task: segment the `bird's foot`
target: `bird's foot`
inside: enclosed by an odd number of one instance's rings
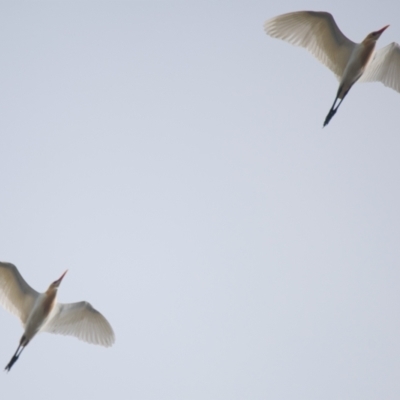
[[[324,128],[327,125],[335,114],[337,109],[331,109],[325,119],[323,126]]]
[[[15,356],[15,354],[5,368],[6,371],[9,372],[16,361],[18,360],[18,356]]]

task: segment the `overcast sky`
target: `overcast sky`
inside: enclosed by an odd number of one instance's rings
[[[333,74],[306,51],[269,37],[263,31],[263,21],[281,13],[306,9],[331,11],[344,34],[359,43],[369,32],[391,24],[379,40],[378,47],[400,40],[400,2],[391,0],[377,2],[353,1],[150,1],[108,1],[0,2],[0,151],[0,259],[14,263],[31,286],[42,292],[68,268],[58,294],[60,302],[87,300],[107,317],[116,332],[116,344],[109,349],[46,333],[35,336],[9,374],[0,374],[1,399],[56,399],[60,400],[115,399],[193,400],[236,399],[309,400],[398,399],[400,395],[400,190],[400,94],[377,83],[355,84],[328,127],[321,129],[339,85]],[[17,318],[0,308],[0,367],[5,366],[15,351],[23,331]]]

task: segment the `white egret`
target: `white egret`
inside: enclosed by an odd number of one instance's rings
[[[17,350],[5,368],[8,372],[17,360],[24,349],[35,335],[40,331],[44,331],[59,334],[74,336],[83,341],[108,347],[114,343],[115,339],[112,328],[107,320],[86,301],[68,304],[63,304],[56,301],[57,290],[67,271],[64,272],[60,278],[52,283],[44,293],[39,293],[28,285],[16,267],[10,263],[0,262],[0,304],[7,310],[19,317],[24,327],[24,333],[21,338]]]
[[[266,21],[264,25],[265,32],[272,37],[288,41],[289,43],[303,47],[309,51],[335,74],[339,81],[339,87],[333,105],[324,122],[325,127],[334,115],[348,92],[356,81],[379,81],[400,93],[400,46],[394,42],[376,52],[374,51],[376,42],[388,25],[377,31],[371,33],[360,43],[355,43],[348,39],[340,30],[331,14],[326,12],[300,11],[281,15]],[[335,104],[340,100],[336,108]]]

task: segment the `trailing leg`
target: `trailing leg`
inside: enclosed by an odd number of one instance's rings
[[[324,127],[327,125],[335,114],[340,105],[343,100],[342,98],[335,109],[335,105],[338,99],[338,97],[336,97],[334,102],[328,114],[325,119],[323,126]]]
[[[5,368],[5,369],[7,372],[11,370],[11,369],[14,364],[18,359],[23,350],[28,343],[30,341],[26,341],[25,336],[22,336],[20,343],[15,353]]]
[[[344,89],[343,85],[341,85],[338,90],[335,100],[328,114],[325,119],[323,126],[324,127],[328,124],[337,111],[342,102],[346,96],[352,85],[351,84],[348,88]],[[335,105],[338,100],[340,100],[336,107],[335,109]]]

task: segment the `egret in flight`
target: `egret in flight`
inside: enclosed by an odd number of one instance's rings
[[[388,25],[379,30],[372,32],[360,43],[355,43],[346,37],[340,30],[331,14],[326,12],[300,11],[281,15],[266,21],[264,25],[265,32],[272,37],[288,41],[289,43],[303,47],[312,53],[318,60],[324,64],[335,74],[339,81],[339,87],[333,104],[324,122],[325,127],[335,114],[346,95],[356,81],[379,81],[400,93],[400,45],[394,42],[375,52],[375,45],[382,33],[387,29]]]
[[[86,301],[68,304],[63,304],[56,301],[57,290],[67,271],[62,274],[60,278],[52,283],[44,293],[39,293],[28,285],[16,267],[10,263],[0,262],[0,303],[4,308],[17,316],[21,321],[24,328],[24,332],[20,340],[17,350],[5,368],[8,372],[18,359],[23,350],[37,333],[41,331],[74,336],[83,341],[108,347],[114,343],[115,339],[114,333],[108,321]]]

